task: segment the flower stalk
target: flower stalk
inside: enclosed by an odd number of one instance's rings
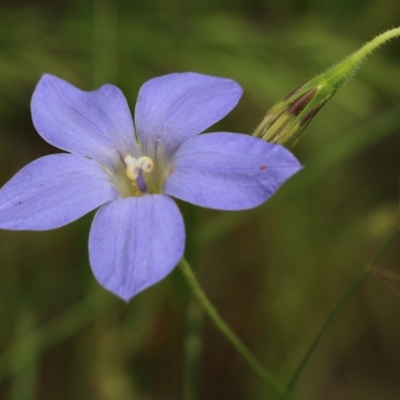
[[[314,117],[333,96],[336,92],[355,72],[359,67],[364,59],[380,46],[392,38],[400,36],[400,27],[389,30],[379,35],[342,61],[297,88],[271,108],[252,135],[272,143],[277,143],[296,142],[305,128],[311,121]]]
[[[186,259],[183,257],[179,263],[179,267],[183,275],[195,296],[216,327],[233,346],[251,368],[282,400],[291,400],[292,398],[287,392],[283,385],[278,382],[259,362],[239,338],[223,320],[200,286]]]

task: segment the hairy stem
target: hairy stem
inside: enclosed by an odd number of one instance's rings
[[[250,367],[282,400],[290,400],[292,398],[287,392],[283,385],[276,380],[258,361],[238,337],[224,321],[210,301],[200,286],[187,261],[184,258],[180,261],[179,266],[183,274],[193,293],[201,305],[216,327],[225,337],[229,341]]]

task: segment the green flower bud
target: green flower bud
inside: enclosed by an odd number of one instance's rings
[[[364,59],[374,50],[382,44],[393,37],[400,36],[400,28],[396,28],[379,35],[342,61],[316,77],[297,88],[270,109],[252,135],[272,143],[285,143],[289,141],[296,142],[299,138],[303,130],[318,112],[344,83],[350,78],[361,64]]]

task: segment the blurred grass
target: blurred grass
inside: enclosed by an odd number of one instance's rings
[[[228,213],[183,207],[192,254],[205,290],[231,326],[281,380],[286,382],[322,323],[351,282],[399,220],[400,42],[394,41],[372,56],[355,76],[317,116],[294,151],[306,168],[289,182],[266,204],[251,211]],[[41,155],[56,152],[36,134],[30,121],[29,98],[42,72],[51,72],[88,91],[106,82],[117,84],[124,91],[132,108],[140,85],[146,80],[164,73],[189,70],[236,79],[246,91],[238,107],[212,130],[251,132],[271,105],[300,84],[352,52],[376,34],[399,23],[399,4],[396,0],[308,1],[227,0],[196,2],[151,0],[130,2],[113,0],[53,2],[20,0],[0,3],[0,176],[4,183],[21,167]],[[187,294],[177,273],[137,297],[127,306],[96,286],[87,259],[87,237],[92,215],[54,232],[0,232],[0,260],[2,267],[0,314],[0,399],[106,399],[180,399],[182,390],[184,330]],[[372,278],[347,310],[299,383],[298,399],[398,399],[400,392],[399,299],[380,281]],[[271,396],[207,321],[204,322],[198,399],[257,399]],[[398,245],[385,255],[381,267],[397,272],[400,254]]]

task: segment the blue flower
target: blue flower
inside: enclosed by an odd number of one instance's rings
[[[45,156],[29,164],[16,174],[0,191],[0,228],[15,230],[47,230],[66,225],[98,207],[91,229],[89,240],[90,263],[95,277],[102,286],[127,301],[139,292],[161,280],[172,271],[183,255],[185,238],[184,222],[177,206],[170,195],[200,206],[225,210],[240,210],[255,207],[269,198],[283,182],[302,167],[289,150],[247,135],[222,132],[198,135],[234,109],[242,93],[241,87],[232,80],[193,73],[175,73],[150,80],[141,87],[133,120],[125,98],[121,91],[111,84],[90,92],[82,91],[54,76],[46,74],[40,80],[33,95],[31,106],[34,125],[41,136],[50,144],[68,152]]]

